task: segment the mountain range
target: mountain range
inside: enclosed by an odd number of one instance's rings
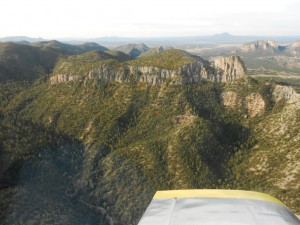
[[[275,41],[268,40],[266,41],[257,41],[249,43],[244,44],[237,52],[239,54],[254,54],[266,56],[267,55],[271,56],[274,55],[282,55],[295,56],[299,56],[300,54],[300,41],[297,41],[290,44],[281,45],[275,42]]]
[[[299,84],[300,62],[300,42],[298,41],[290,43],[282,44],[278,44],[277,42],[270,40],[265,41],[264,40],[254,41],[255,42],[246,43],[230,54],[238,54],[242,58],[249,69],[249,74],[256,76],[262,76],[262,78],[269,79],[286,82],[292,84]]]
[[[124,53],[113,50],[109,50],[102,46],[95,43],[90,43],[90,42],[78,45],[71,45],[53,40],[51,41],[46,41],[29,43],[18,43],[8,42],[0,43],[0,80],[4,81],[11,80],[27,80],[25,81],[33,80],[41,76],[49,74],[51,72],[59,58],[64,58],[65,56],[86,53],[92,51],[108,52],[111,56],[115,54],[117,58],[118,57],[129,59],[132,58],[128,55],[125,55]]]
[[[41,38],[35,38],[24,36],[12,36],[8,37],[4,37],[0,38],[0,42],[22,42],[26,43],[27,41],[27,43],[38,42],[45,41],[45,39]]]
[[[273,40],[282,43],[294,42],[295,41],[300,40],[300,36],[271,36],[239,35],[233,35],[226,32],[218,34],[210,35],[189,36],[175,37],[154,37],[150,38],[136,37],[110,37],[88,38],[58,38],[57,40],[65,43],[74,44],[81,44],[87,42],[93,42],[101,44],[107,46],[113,46],[124,45],[132,43],[144,43],[148,45],[176,46],[191,45],[203,43],[240,43],[244,43],[251,42],[257,40]],[[36,42],[47,41],[42,38],[34,38],[23,36],[13,36],[9,37],[0,38],[0,42],[6,42],[10,41],[15,42],[26,41],[31,43]]]
[[[157,190],[178,189],[213,188],[255,190],[270,194],[280,199],[296,213],[300,213],[299,201],[300,155],[300,95],[291,87],[268,82],[258,82],[247,75],[245,65],[239,56],[218,57],[210,61],[178,49],[152,49],[142,44],[126,46],[108,50],[96,44],[76,45],[72,46],[52,41],[36,44],[0,43],[0,224],[70,224],[136,225]]]

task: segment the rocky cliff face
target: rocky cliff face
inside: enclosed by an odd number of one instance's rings
[[[278,50],[280,48],[276,42],[270,40],[266,41],[259,40],[254,42],[248,43],[244,45],[240,48],[241,51],[246,53],[260,51],[267,51],[274,52]]]
[[[267,41],[257,41],[244,44],[240,49],[236,51],[236,54],[244,55],[248,55],[248,54],[256,56],[280,55],[291,56],[299,56],[300,54],[300,41],[297,41],[288,45],[280,45],[273,41],[269,40]]]
[[[266,104],[264,100],[260,94],[258,93],[252,93],[247,96],[246,95],[245,102],[246,103],[245,105],[249,116],[252,117],[258,116],[262,115],[265,111],[265,106]]]
[[[214,65],[218,72],[222,82],[234,81],[235,80],[244,77],[246,69],[244,64],[242,60],[241,60],[239,56],[231,56],[227,57],[219,57],[214,60]]]
[[[87,75],[61,76],[61,80],[72,79],[76,80],[91,79],[84,85],[50,85],[46,87],[44,82],[40,81],[29,87],[12,89],[11,85],[0,89],[0,96],[7,96],[7,90],[15,94],[8,103],[2,102],[0,109],[0,130],[4,131],[0,137],[1,148],[0,167],[6,171],[0,176],[5,178],[0,189],[0,209],[0,218],[4,218],[4,224],[17,224],[21,217],[24,224],[66,224],[78,225],[83,224],[136,224],[157,189],[185,189],[198,187],[217,188],[224,187],[275,193],[274,195],[298,213],[300,212],[299,202],[300,158],[300,107],[297,102],[298,94],[288,87],[266,85],[254,82],[246,82],[241,85],[214,85],[210,83],[190,86],[164,85],[145,89],[145,85],[118,84],[93,86],[93,79],[101,79],[98,74],[122,74],[121,81],[138,72],[137,77],[141,78],[147,74],[168,72],[154,67],[121,67],[96,66]],[[193,71],[190,65],[181,69],[187,74],[196,72],[196,63]],[[219,97],[221,92],[224,105],[230,109],[225,110]],[[172,79],[178,74],[167,74],[168,78]],[[254,119],[259,113],[263,113],[260,118]],[[268,112],[264,113],[264,103]],[[272,100],[272,92],[274,97],[274,106]],[[213,68],[205,64],[205,68]]]
[[[300,54],[300,41],[296,41],[298,42],[295,42],[288,46],[287,49],[291,56],[299,56]]]
[[[236,80],[245,76],[245,68],[243,63],[238,56],[219,58],[214,62],[214,66],[204,65],[203,62],[198,61],[188,64],[182,66],[177,69],[171,70],[155,67],[154,66],[142,67],[126,65],[120,66],[116,66],[102,65],[89,71],[85,75],[71,74],[55,74],[50,79],[50,84],[63,83],[73,81],[92,79],[96,82],[107,82],[111,81],[120,82],[125,82],[134,79],[141,82],[146,82],[150,84],[155,84],[169,82],[176,84],[196,83],[202,80],[217,82],[231,82]]]
[[[285,86],[277,85],[274,90],[273,95],[275,101],[277,102],[281,100],[285,101],[286,103],[290,103],[290,104],[294,103],[300,105],[300,94],[297,93],[293,88]]]
[[[260,116],[264,114],[266,109],[266,103],[262,95],[258,92],[253,92],[246,95],[242,98],[238,96],[237,92],[233,91],[224,91],[221,95],[222,104],[228,109],[240,111],[245,108],[247,114],[246,116],[251,118],[256,116]],[[275,102],[283,101],[287,106],[292,105],[291,107],[300,108],[300,95],[291,87],[286,86],[276,85],[272,93],[272,97]]]
[[[247,113],[246,117],[250,117],[251,118],[257,116],[261,116],[265,112],[265,108],[266,104],[263,98],[259,93],[255,92],[251,93],[247,95],[243,98],[239,98],[237,93],[233,91],[226,91],[222,93],[221,98],[223,105],[227,108],[233,110],[242,111],[242,108],[245,108]]]

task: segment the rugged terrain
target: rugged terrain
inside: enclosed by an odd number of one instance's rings
[[[299,41],[281,44],[271,40],[259,40],[243,44],[238,42],[218,44],[213,45],[205,44],[200,45],[197,47],[190,46],[186,50],[192,54],[195,54],[207,59],[211,60],[216,57],[221,56],[239,55],[244,62],[247,68],[247,75],[259,80],[270,82],[275,82],[293,85],[300,85],[300,54]]]
[[[249,74],[256,78],[267,80],[272,80],[280,82],[280,81],[292,84],[300,84],[300,53],[299,42],[294,42],[289,44],[281,45],[273,41],[268,41],[257,41],[245,44],[235,51],[235,55],[236,54],[240,55],[247,65]]]
[[[61,60],[57,65],[50,79],[52,84],[73,81],[80,81],[92,80],[95,82],[102,82],[115,81],[120,82],[136,80],[136,81],[145,82],[152,84],[163,83],[181,84],[192,83],[197,83],[204,80],[218,82],[232,82],[245,77],[245,68],[243,63],[238,56],[226,57],[216,59],[212,64],[199,57],[193,56],[186,52],[179,50],[173,49],[150,55],[146,55],[137,59],[128,61],[124,61],[117,57],[101,52],[91,52],[84,55],[68,57],[66,60]]]
[[[298,131],[300,127],[300,96],[290,87],[258,82],[245,75],[245,66],[238,56],[219,58],[211,62],[179,50],[174,49],[134,58],[118,51],[95,51],[79,55],[60,55],[46,75],[38,74],[31,79],[26,76],[0,83],[0,224],[137,224],[144,211],[156,190],[188,188],[226,188],[262,191],[278,197],[296,213],[300,214],[299,183],[300,136]]]

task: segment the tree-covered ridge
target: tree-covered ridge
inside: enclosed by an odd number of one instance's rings
[[[86,43],[79,45],[72,45],[63,43],[56,41],[46,41],[44,42],[38,42],[31,45],[18,44],[10,42],[4,43],[0,43],[0,82],[7,81],[32,81],[41,77],[45,77],[52,73],[58,62],[58,66],[63,61],[70,61],[68,68],[72,71],[80,70],[80,67],[84,67],[83,62],[91,64],[96,63],[97,65],[107,63],[102,61],[109,60],[108,64],[112,60],[122,61],[130,59],[130,56],[120,52],[109,50],[106,48],[95,43]],[[107,54],[103,52],[107,50]],[[76,64],[77,61],[80,65]]]
[[[73,75],[87,75],[91,70],[96,69],[104,65],[107,66],[104,70],[110,70],[116,68],[122,68],[126,71],[126,68],[131,66],[136,67],[153,67],[167,69],[179,69],[179,67],[196,62],[208,66],[209,64],[208,62],[197,56],[192,55],[184,51],[177,49],[173,49],[150,55],[142,56],[137,59],[133,59],[129,56],[124,53],[117,51],[113,50],[109,50],[104,52],[98,51],[94,51],[83,54],[68,56],[61,57],[55,67],[52,73],[54,75],[60,74]]]
[[[156,54],[154,54],[142,56],[134,60],[129,62],[130,65],[137,66],[150,66],[167,69],[169,70],[176,69],[184,65],[199,61],[205,65],[208,65],[208,62],[204,60],[200,57],[192,55],[184,51],[177,49],[169,49],[171,50],[166,50]]]
[[[126,61],[132,59],[132,57],[120,51],[112,50],[111,50],[104,51],[110,55],[114,56],[120,61]]]
[[[66,61],[77,62],[77,61],[90,62],[95,62],[103,60],[111,59],[115,59],[118,60],[119,58],[118,52],[114,51],[108,51],[104,52],[100,51],[93,51],[86,53],[82,54],[69,56],[65,58]]]
[[[75,197],[96,207],[107,209],[107,214],[117,220],[116,224],[136,224],[156,189],[218,187],[218,179],[223,179],[225,166],[228,156],[224,157],[221,163],[216,164],[213,159],[215,154],[222,156],[231,145],[240,144],[230,141],[231,136],[220,140],[226,126],[232,126],[230,121],[224,122],[216,121],[216,115],[221,116],[223,110],[218,101],[218,90],[222,87],[211,84],[185,87],[177,86],[148,86],[144,84],[110,84],[97,86],[86,84],[85,87],[77,84],[71,85],[59,85],[47,87],[46,83],[35,85],[28,91],[21,93],[3,110],[5,121],[1,124],[6,127],[11,126],[11,131],[15,129],[19,132],[9,132],[9,138],[4,134],[1,144],[5,146],[3,154],[7,154],[17,147],[14,154],[19,155],[26,149],[36,149],[25,157],[39,157],[40,152],[52,142],[47,136],[54,137],[54,143],[62,136],[62,141],[69,138],[75,142],[70,151],[83,142],[83,159],[82,166],[68,185],[81,194]],[[62,168],[57,168],[69,171],[74,167],[78,168],[78,162],[71,160]],[[53,151],[69,151],[67,146],[54,144]],[[193,100],[192,92],[198,93],[198,98],[204,94],[208,98],[204,101]],[[16,116],[21,121],[27,121],[28,125],[23,126],[18,122],[14,122]],[[30,171],[40,167],[35,164],[26,165]],[[18,169],[22,169],[27,161],[20,160]],[[43,172],[36,174],[30,174],[31,179],[42,176]],[[26,208],[32,208],[34,203],[29,201]],[[36,126],[44,127],[45,131],[41,132]],[[238,135],[243,128],[236,127]],[[5,197],[3,202],[10,202],[9,198]],[[24,128],[27,136],[21,136]],[[212,113],[211,107],[216,108],[216,112]],[[89,212],[93,213],[93,207],[89,207]],[[9,217],[7,221],[13,221],[14,217]],[[48,171],[57,170],[56,166]],[[40,211],[32,211],[33,215]],[[10,140],[15,140],[13,146]],[[213,128],[219,127],[218,132]],[[46,199],[54,196],[45,196]],[[17,169],[16,174],[21,171]],[[54,222],[60,224],[58,220]]]
[[[50,41],[35,42],[30,45],[44,49],[48,49],[50,48],[54,49],[60,53],[69,55],[72,54],[80,54],[85,53],[91,51],[104,51],[108,50],[107,48],[96,43],[91,42],[87,42],[79,45],[73,45],[60,42],[55,40],[52,40]]]
[[[149,51],[150,48],[144,44],[142,43],[140,44],[129,44],[116,47],[114,50],[120,51],[134,58],[137,57],[142,54],[148,51]]]
[[[0,43],[0,82],[12,80],[16,81],[32,81],[42,76],[44,76],[50,73],[60,55],[58,52],[50,48],[48,49],[43,49],[26,45],[11,43]]]
[[[171,84],[167,82],[155,85],[138,82],[139,73],[132,74],[132,78],[120,83],[109,80],[105,82],[97,82],[87,79],[83,82],[57,83],[53,86],[47,75],[51,74],[84,75],[96,68],[105,70],[134,67],[155,67],[167,69],[177,69],[187,64],[208,65],[207,61],[180,50],[172,49],[154,54],[146,55],[134,60],[124,53],[113,50],[95,51],[77,55],[62,55],[51,48],[44,48],[6,43],[0,49],[0,72],[8,76],[7,69],[15,74],[19,71],[22,76],[12,77],[23,82],[0,82],[0,224],[14,224],[20,221],[25,224],[35,223],[56,224],[136,224],[144,211],[156,190],[190,188],[222,188],[256,190],[271,194],[279,198],[296,212],[299,212],[299,173],[297,169],[300,148],[299,141],[300,114],[297,104],[291,104],[285,101],[278,101],[273,98],[274,87],[270,84],[259,83],[251,79],[245,78],[233,83],[214,83],[202,81],[198,83],[182,85]],[[259,109],[257,114],[250,113]],[[31,82],[23,81],[27,77]],[[42,68],[41,72],[35,68]]]
[[[87,73],[91,70],[99,67],[102,65],[108,65],[111,67],[113,67],[121,64],[119,62],[124,60],[124,56],[122,54],[118,54],[118,52],[111,51],[107,52],[95,51],[94,51],[83,54],[68,56],[61,57],[57,63],[52,73],[55,74],[64,74],[79,75],[83,75]]]
[[[257,190],[272,194],[282,200],[295,211],[300,211],[294,196],[298,193],[295,185],[283,189],[271,184],[272,180],[265,182],[261,179],[257,179],[251,168],[257,166],[256,152],[268,152],[269,170],[275,169],[278,165],[272,149],[263,144],[264,140],[259,136],[266,125],[261,121],[277,117],[284,109],[284,104],[272,102],[272,86],[250,81],[236,85],[215,84],[208,82],[186,85],[148,85],[144,83],[129,82],[120,84],[111,82],[105,84],[89,82],[52,85],[41,80],[33,84],[11,83],[1,85],[1,96],[9,96],[5,102],[1,102],[0,115],[1,134],[0,135],[1,157],[6,173],[0,180],[1,186],[6,188],[0,190],[1,221],[5,224],[12,224],[21,217],[26,225],[31,217],[38,222],[51,220],[51,224],[108,224],[107,221],[114,220],[114,224],[136,224],[143,213],[156,190],[188,188],[223,188]],[[225,109],[221,95],[225,91],[235,92],[242,101],[251,93],[259,93],[269,105],[264,115],[246,118],[245,101],[235,109]],[[82,221],[75,221],[76,215],[81,215]],[[297,149],[297,142],[288,142],[294,145],[293,149]],[[274,174],[279,180],[283,177],[278,174]],[[44,198],[44,203],[39,202],[38,198]],[[26,207],[26,213],[19,210]],[[293,162],[284,160],[287,165]],[[293,130],[298,127],[295,122]]]

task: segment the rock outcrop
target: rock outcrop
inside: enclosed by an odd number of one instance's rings
[[[300,104],[300,94],[299,94],[291,87],[286,86],[276,85],[273,92],[273,96],[275,101],[277,102],[281,100],[282,100],[288,103],[296,103]]]
[[[265,106],[266,104],[262,96],[258,93],[254,92],[249,94],[243,98],[239,98],[237,93],[233,91],[226,91],[221,94],[221,99],[223,104],[226,108],[242,112],[243,108],[246,109],[247,115],[244,116],[248,117],[249,116],[251,118],[257,116],[263,115],[265,111]]]
[[[266,103],[262,95],[258,92],[254,92],[250,93],[243,97],[239,96],[237,92],[230,90],[223,92],[220,97],[223,104],[225,108],[239,111],[246,110],[247,114],[246,117],[252,118],[256,116],[260,116],[264,114],[266,110]],[[295,108],[300,109],[300,94],[296,92],[293,88],[288,86],[276,85],[272,93],[272,97],[275,103],[282,101],[286,107],[290,106],[294,109]]]
[[[246,95],[245,101],[245,105],[249,116],[252,117],[258,116],[263,114],[265,111],[265,102],[261,95],[258,93],[252,93],[247,96]]]
[[[250,52],[258,52],[260,51],[271,52],[273,53],[279,50],[280,48],[280,46],[275,42],[270,40],[264,41],[260,40],[258,41],[252,42],[244,44],[240,49],[241,52],[249,53]]]
[[[239,48],[239,50],[235,51],[235,53],[241,55],[246,56],[244,55],[259,56],[287,56],[291,57],[300,55],[300,41],[297,41],[288,45],[280,45],[275,42],[270,40],[266,41],[259,40],[261,41],[256,41],[244,44],[244,45]]]
[[[241,99],[238,100],[238,98],[237,93],[236,93],[232,91],[226,91],[221,94],[221,98],[223,105],[227,108],[234,109],[238,107],[239,108],[241,108],[242,104]]]
[[[208,80],[219,80],[216,73],[214,75],[212,68],[206,66],[200,65],[196,62],[191,64],[185,65],[181,67],[176,70],[169,70],[156,67],[138,67],[132,66],[114,67],[103,65],[88,72],[86,76],[75,75],[59,74],[55,75],[50,78],[50,82],[53,84],[58,83],[62,83],[72,81],[76,81],[82,79],[92,79],[96,82],[107,82],[111,81],[120,82],[125,82],[134,79],[141,82],[146,82],[150,84],[155,84],[169,82],[176,84],[192,83],[199,82],[203,79]]]
[[[243,62],[240,58],[239,56],[231,56],[227,57],[219,57],[214,60],[214,65],[217,70],[218,73],[221,80],[219,81],[224,82],[233,81],[243,77],[245,76],[245,72],[246,70],[245,66]]]
[[[149,47],[142,43],[140,44],[129,44],[121,46],[115,48],[115,50],[123,52],[128,55],[129,55],[134,58],[137,57],[142,54],[146,52],[150,49]]]
[[[287,46],[287,49],[291,56],[299,56],[300,54],[300,41],[298,41],[291,44],[292,45]]]
[[[196,61],[192,63],[184,65],[176,69],[172,70],[165,69],[152,66],[129,66],[131,65],[116,66],[102,65],[96,68],[92,69],[84,75],[72,74],[56,74],[50,77],[50,84],[63,83],[73,81],[92,79],[96,82],[107,82],[111,81],[120,82],[125,82],[133,79],[137,81],[144,82],[151,84],[155,84],[169,82],[175,84],[197,83],[204,80],[215,82],[231,82],[236,80],[245,76],[245,68],[243,63],[238,56],[219,58],[214,62],[214,66],[207,65],[200,61]]]

